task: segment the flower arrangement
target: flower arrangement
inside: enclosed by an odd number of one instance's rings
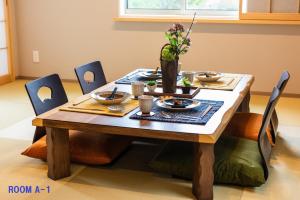
[[[185,30],[182,24],[174,24],[165,34],[165,36],[168,41],[168,43],[163,46],[161,53],[161,59],[167,61],[171,61],[178,60],[180,55],[187,53],[191,45],[191,41],[189,37],[195,20],[196,13],[195,13],[191,24],[185,36],[184,37]]]
[[[174,24],[165,34],[165,36],[168,41],[168,43],[164,45],[161,49],[160,56],[161,69],[162,75],[162,85],[164,93],[176,93],[177,77],[178,76],[179,56],[188,52],[189,48],[191,45],[190,34],[195,20],[196,14],[195,13],[191,24],[186,34],[184,27],[180,24]]]

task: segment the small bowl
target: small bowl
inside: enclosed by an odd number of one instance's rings
[[[201,72],[197,74],[196,79],[201,82],[215,82],[222,78],[224,75],[220,73],[216,72],[212,72],[208,71],[209,72]],[[208,78],[207,76],[208,74]]]
[[[112,91],[105,91],[103,92],[95,92],[91,94],[91,97],[95,100],[99,102],[101,104],[105,105],[109,105],[120,104],[126,100],[131,96],[129,93],[123,92],[116,92],[115,97],[116,98],[110,99],[105,99],[111,95]]]
[[[154,92],[157,87],[157,84],[151,86],[147,84],[146,85],[146,86],[149,92]]]

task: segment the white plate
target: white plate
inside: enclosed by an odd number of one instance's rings
[[[201,102],[194,100],[193,99],[193,103],[190,105],[184,108],[176,108],[166,105],[163,100],[158,100],[156,103],[157,106],[168,110],[175,111],[184,111],[192,109],[197,107],[201,105]]]
[[[102,92],[93,92],[91,95],[92,98],[102,104],[107,105],[120,104],[126,100],[131,96],[129,93],[123,92],[116,92],[116,98],[115,98],[111,100],[107,100],[106,97],[110,96],[112,92],[113,91],[106,91]]]
[[[213,72],[207,71],[209,72],[201,72],[197,73],[196,78],[198,81],[203,82],[215,82],[217,81],[225,75],[221,74],[223,73]],[[209,76],[210,77],[206,77],[206,75],[204,74],[208,74]]]
[[[152,74],[152,71],[143,71],[145,72],[141,72],[138,74],[141,78],[142,77],[150,79],[152,78],[155,79],[160,79],[162,77],[161,72],[159,72],[156,74]]]

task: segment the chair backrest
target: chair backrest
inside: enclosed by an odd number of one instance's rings
[[[60,78],[58,74],[54,74],[26,83],[25,86],[26,90],[28,94],[36,115],[39,115],[44,113],[68,102],[68,99]],[[48,99],[41,100],[38,94],[40,89],[44,87],[49,88],[51,91],[51,97],[52,98]],[[37,128],[35,134],[33,141],[34,142],[36,141],[46,134],[45,130],[42,128]]]
[[[277,85],[277,87],[280,91],[280,93],[282,93],[286,86],[289,79],[290,79],[290,75],[288,71],[284,71],[281,75],[280,79]]]
[[[96,61],[91,63],[75,68],[75,72],[81,87],[83,94],[85,94],[89,93],[94,90],[106,84],[107,83],[105,75],[102,68],[100,61]],[[91,82],[86,81],[84,77],[87,72],[89,72],[93,73],[94,77],[94,80]]]
[[[269,178],[268,177],[268,167],[271,153],[272,147],[271,143],[269,141],[266,131],[270,123],[271,117],[274,111],[276,105],[279,99],[281,94],[279,89],[276,87],[275,86],[272,93],[266,108],[263,118],[262,125],[260,129],[258,140],[258,144],[261,156],[262,156],[263,161],[262,165],[263,164],[265,175],[265,179]]]
[[[278,124],[278,117],[276,111],[277,110],[275,110],[271,118],[271,125],[272,129],[271,133],[273,145],[274,143],[275,145],[277,132]],[[282,94],[290,78],[290,75],[288,71],[284,71],[281,75],[280,79],[276,87],[279,89],[280,93],[281,94]]]

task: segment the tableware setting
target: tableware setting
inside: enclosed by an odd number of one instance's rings
[[[110,105],[112,106],[108,106],[108,110],[112,112],[117,112],[115,113],[119,112],[122,112],[124,110],[124,106],[122,105]]]
[[[116,116],[120,117],[124,116],[131,111],[135,109],[139,106],[138,101],[130,98],[131,94],[127,93],[128,92],[116,91],[119,89],[115,88],[111,91],[92,92],[89,96],[72,103],[66,105],[60,108],[60,110],[65,111],[85,113],[94,114],[105,115]]]
[[[91,97],[95,100],[101,104],[105,105],[109,105],[120,104],[126,100],[131,96],[129,93],[125,92],[117,91],[116,87],[114,90],[115,91],[109,91],[95,92],[91,93]]]
[[[142,71],[144,72],[140,72],[138,75],[141,77],[148,79],[161,79],[162,77],[161,71]]]
[[[175,111],[180,111],[189,110],[197,107],[201,105],[201,104],[199,101],[191,99],[181,98],[177,98],[171,97],[173,98],[165,99],[164,99],[156,101],[156,105],[161,108],[168,110]]]
[[[86,98],[79,98],[76,102],[74,101],[60,108],[60,110],[65,111],[85,113],[93,114],[117,116],[121,117],[124,116],[131,111],[138,107],[138,101],[130,98],[131,94],[126,92],[120,91],[119,92],[118,87],[114,87],[112,90],[100,91],[93,91],[90,95],[82,96]]]
[[[240,81],[241,80],[241,76],[237,74],[222,73],[216,72],[211,72],[207,71],[209,72],[200,72],[196,73],[194,82],[192,83],[193,87],[198,87],[202,89],[221,90],[229,91],[233,91]]]
[[[195,75],[195,73],[193,72],[185,71],[180,74],[182,74],[182,78],[186,78],[189,82],[193,83]]]
[[[196,79],[200,82],[215,82],[222,78],[223,76],[224,78],[224,74],[216,72],[210,71],[206,71],[208,72],[198,72],[196,75]]]
[[[149,112],[152,114],[143,114],[142,111],[139,111],[134,114],[130,116],[130,119],[144,120],[155,121],[168,122],[177,123],[196,124],[205,125],[217,111],[221,108],[224,103],[223,101],[201,100],[196,99],[192,99],[176,98],[171,97],[169,98],[164,98],[156,100],[151,110],[147,110],[144,112]],[[141,106],[140,109],[144,109]]]
[[[144,82],[138,81],[131,83],[132,94],[134,98],[134,99],[138,99],[138,97],[144,94],[144,89],[145,87]]]
[[[124,84],[129,85],[134,82],[138,81],[142,82],[146,82],[152,80],[158,81],[157,82],[158,85],[162,85],[162,74],[161,70],[158,70],[158,68],[153,70],[145,69],[136,70],[136,71],[125,76],[114,82],[117,84]],[[177,80],[180,80],[181,78],[181,74],[177,76]],[[156,71],[157,69],[157,73]]]
[[[152,116],[156,113],[150,111],[152,110],[153,107],[153,104],[154,98],[155,97],[147,95],[143,95],[139,97],[139,104],[140,112],[137,113],[137,115],[142,116]]]
[[[151,81],[146,82],[146,86],[149,92],[155,92],[155,91],[157,87],[157,82],[153,80]]]

